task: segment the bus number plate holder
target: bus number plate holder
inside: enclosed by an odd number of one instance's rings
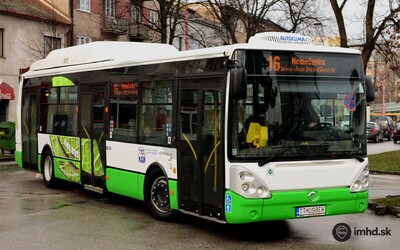
[[[298,207],[295,209],[296,213],[296,217],[300,217],[317,216],[321,216],[326,215],[326,207],[324,206],[310,206],[308,207]]]

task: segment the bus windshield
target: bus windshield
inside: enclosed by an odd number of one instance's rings
[[[274,160],[297,160],[354,158],[360,160],[366,155],[365,116],[365,92],[362,74],[361,58],[357,55],[344,55],[308,53],[257,51],[238,51],[235,58],[245,63],[247,74],[247,92],[246,99],[231,101],[231,111],[228,128],[229,135],[230,158],[236,160],[253,160],[257,161]]]

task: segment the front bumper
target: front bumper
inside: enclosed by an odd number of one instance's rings
[[[296,207],[318,206],[322,205],[326,207],[326,212],[325,216],[344,214],[361,213],[367,209],[368,205],[368,191],[356,193],[351,193],[348,188],[322,189],[296,191],[272,192],[272,197],[269,199],[247,199],[229,190],[226,193],[226,197],[230,197],[225,202],[225,216],[228,223],[237,224],[275,220],[296,219]],[[313,202],[310,201],[309,196],[310,192],[315,192],[318,198]]]

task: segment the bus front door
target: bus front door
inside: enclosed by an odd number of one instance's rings
[[[81,146],[82,184],[86,184],[85,187],[89,189],[103,188],[105,185],[105,162],[106,138],[105,123],[107,108],[106,101],[106,89],[105,85],[82,85],[80,99],[80,128]]]
[[[222,119],[223,115],[221,103],[222,101],[222,78],[214,77],[215,78],[197,79],[184,79],[180,80],[180,96],[178,112],[178,177],[180,200],[180,209],[206,216],[210,216],[219,218],[223,218],[223,196],[224,190],[223,175],[224,169],[222,157],[222,139],[221,128],[223,128]]]
[[[22,123],[21,129],[22,141],[22,164],[23,168],[39,171],[38,160],[38,141],[37,137],[38,127],[38,105],[39,87],[34,87],[32,88],[24,88],[22,95],[22,111],[21,115]]]

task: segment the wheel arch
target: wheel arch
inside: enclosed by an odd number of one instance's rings
[[[43,173],[43,170],[42,157],[46,151],[49,151],[54,155],[50,145],[49,144],[45,144],[42,149],[41,151],[41,155],[39,164],[40,168],[40,173]]]
[[[161,164],[157,162],[152,162],[154,163],[151,163],[147,170],[146,169],[144,184],[144,191],[146,191],[147,186],[148,188],[149,180],[149,174],[152,172],[157,170],[157,169],[162,171],[164,175],[167,179],[168,181],[168,175],[164,168]]]

